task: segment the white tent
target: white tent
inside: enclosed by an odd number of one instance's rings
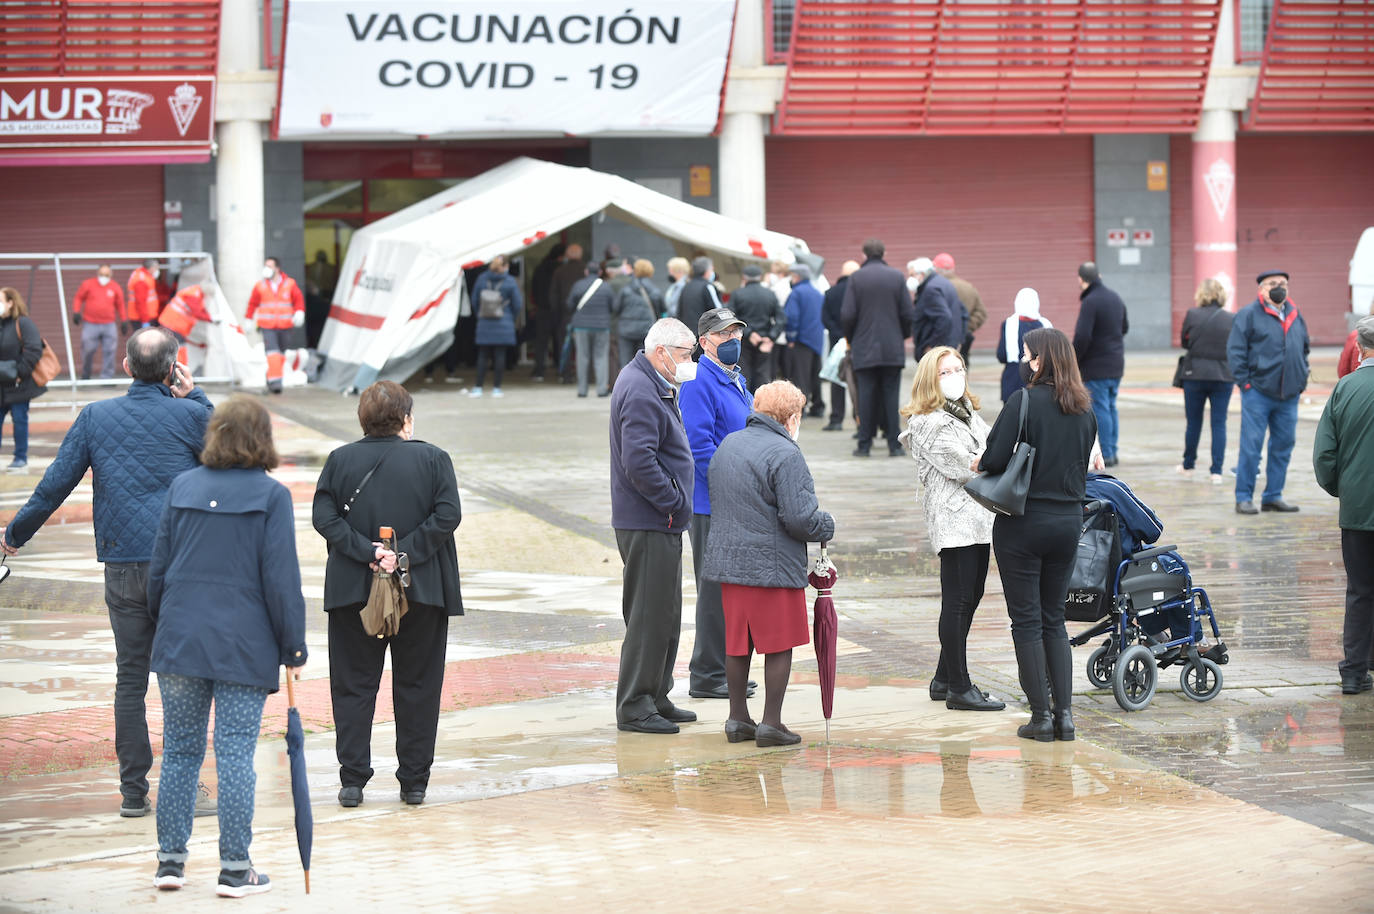
[[[462,270],[484,264],[497,254],[514,254],[600,212],[673,239],[684,247],[743,262],[766,260],[792,261],[807,248],[800,239],[755,227],[660,194],[619,176],[521,157],[471,179],[353,234],[319,348],[328,358],[320,381],[341,389],[361,389],[380,378],[402,380],[450,345],[463,291]]]

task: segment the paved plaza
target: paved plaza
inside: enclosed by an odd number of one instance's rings
[[[701,716],[675,737],[617,732],[613,704],[620,637],[620,562],[608,522],[607,400],[577,399],[571,386],[526,383],[523,368],[507,379],[505,399],[468,399],[459,384],[414,384],[417,435],[452,452],[464,501],[458,548],[467,615],[451,622],[437,761],[424,807],[403,807],[396,794],[389,684],[384,678],[373,742],[376,774],[359,809],[338,807],[322,594],[324,545],[309,523],[314,483],[329,450],[359,436],[355,400],[314,388],[270,398],[283,465],[275,474],[294,494],[311,658],[299,691],[316,824],[311,896],[305,896],[296,852],[284,740],[285,692],[268,700],[259,752],[254,864],[272,877],[275,891],[240,903],[260,911],[678,911],[776,906],[805,911],[1151,911],[1181,905],[1220,911],[1374,911],[1374,693],[1342,697],[1337,672],[1344,593],[1336,504],[1315,485],[1309,463],[1315,423],[1335,378],[1336,350],[1317,350],[1285,496],[1300,514],[1235,515],[1233,487],[1176,475],[1183,437],[1182,394],[1168,386],[1172,353],[1130,353],[1121,396],[1121,476],[1153,507],[1214,604],[1231,657],[1220,696],[1200,705],[1182,695],[1176,666],[1161,672],[1159,691],[1147,710],[1128,714],[1083,675],[1089,647],[1075,650],[1077,742],[1038,745],[1015,737],[1026,717],[995,563],[969,641],[973,680],[1010,703],[1005,713],[950,712],[925,694],[937,658],[938,562],[928,548],[911,459],[852,459],[852,439],[808,418],[800,434],[822,506],[835,516],[840,675],[827,744],[813,656],[799,648],[783,717],[805,740],[797,750],[725,742],[726,703],[688,698],[685,672],[692,645],[693,591],[688,557],[676,701]],[[183,891],[153,890],[155,819],[120,819],[113,736],[114,651],[92,539],[89,478],[17,558],[0,597],[0,912],[114,911],[131,906],[196,911],[232,904],[215,896],[216,822],[197,819]],[[76,414],[71,394],[54,386],[32,409],[30,475],[0,477],[0,519],[8,520],[27,497]],[[989,421],[996,415],[999,365],[977,352],[970,373]],[[161,711],[155,683],[148,698],[155,753],[160,753]],[[1233,399],[1227,460],[1234,465],[1240,410]]]

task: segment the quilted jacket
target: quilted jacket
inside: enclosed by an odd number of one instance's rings
[[[181,473],[197,466],[213,405],[198,386],[184,398],[176,398],[164,383],[134,380],[125,396],[88,404],[77,417],[36,490],[6,529],[6,541],[15,548],[24,545],[59,507],[89,470],[93,470],[93,520],[98,562],[133,563],[150,561],[163,506],[172,480]]]
[[[977,412],[972,412],[970,423],[965,423],[942,409],[934,412],[910,416],[899,440],[908,447],[917,464],[928,535],[933,551],[991,542],[994,514],[972,500],[962,485],[974,476],[970,463],[985,449],[989,426]]]

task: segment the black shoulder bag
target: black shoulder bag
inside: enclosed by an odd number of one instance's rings
[[[1029,390],[1023,390],[1020,409],[1017,440],[1005,470],[1000,473],[982,472],[967,481],[963,488],[973,500],[994,513],[1011,516],[1021,516],[1024,512],[1029,489],[1036,449],[1023,440],[1029,399]]]

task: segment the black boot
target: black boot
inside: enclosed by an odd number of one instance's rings
[[[1072,657],[1070,644],[1066,638],[1049,640],[1043,642],[1053,701],[1053,725],[1054,739],[1072,742],[1075,738],[1075,727],[1071,711],[1073,683]]]
[[[1043,641],[1025,642],[1014,642],[1020,682],[1032,712],[1030,722],[1017,728],[1018,737],[1046,742],[1053,742],[1054,731],[1050,710],[1050,697],[1047,675],[1045,646]]]

